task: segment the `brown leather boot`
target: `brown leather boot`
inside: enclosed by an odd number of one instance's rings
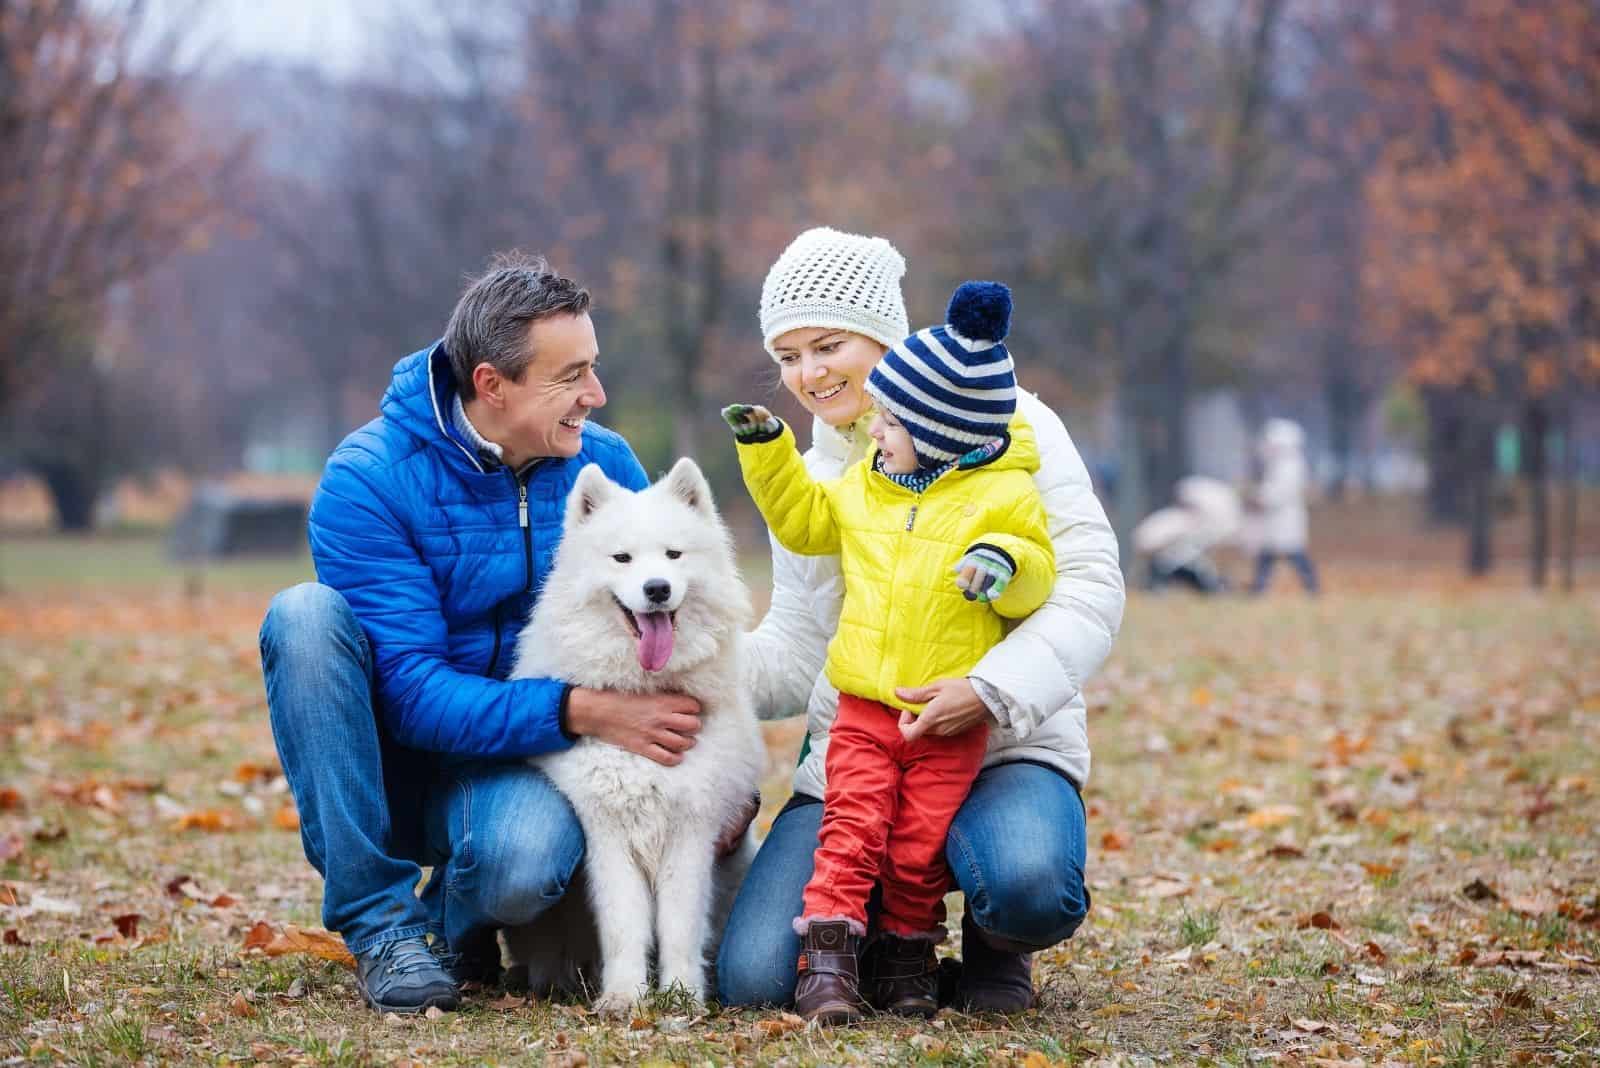
[[[875,970],[868,987],[869,1003],[876,1009],[901,1015],[931,1018],[937,1012],[938,966],[933,941],[929,939],[908,939],[885,933],[875,939]]]
[[[807,1021],[815,1020],[826,1026],[845,1025],[860,1021],[867,1011],[859,990],[858,955],[860,940],[843,920],[812,922],[803,939],[798,964],[799,976],[795,992],[795,1012]]]

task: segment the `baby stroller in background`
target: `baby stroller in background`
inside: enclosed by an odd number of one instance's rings
[[[1132,539],[1135,553],[1148,559],[1147,587],[1155,592],[1175,583],[1206,594],[1225,592],[1229,586],[1209,555],[1210,551],[1239,537],[1243,520],[1240,494],[1226,482],[1203,476],[1188,476],[1177,483],[1174,494],[1176,503],[1151,513],[1134,528]]]

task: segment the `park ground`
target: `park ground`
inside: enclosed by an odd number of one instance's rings
[[[255,633],[271,591],[310,572],[306,561],[233,565],[187,574],[165,563],[155,538],[0,539],[0,1064],[170,1063],[901,1064],[1211,1063],[1356,1064],[1600,1063],[1600,578],[1585,555],[1576,594],[1527,592],[1513,563],[1487,584],[1458,578],[1456,550],[1397,525],[1391,539],[1363,519],[1324,539],[1325,597],[1302,598],[1286,574],[1264,599],[1132,596],[1117,650],[1089,691],[1095,767],[1088,791],[1092,915],[1074,939],[1039,955],[1040,1007],[1013,1019],[944,1014],[930,1024],[880,1020],[852,1030],[810,1031],[780,1012],[695,1011],[666,995],[624,1025],[604,1024],[578,1005],[534,1002],[498,991],[475,994],[462,1012],[431,1019],[380,1018],[361,1007],[337,946],[318,939],[320,882],[305,863],[267,725]],[[797,736],[792,723],[771,726],[763,826],[781,805]]]

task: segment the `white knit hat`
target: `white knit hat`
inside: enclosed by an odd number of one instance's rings
[[[906,336],[910,330],[899,283],[907,267],[902,255],[887,240],[818,227],[802,232],[776,260],[765,279],[759,311],[765,349],[776,359],[773,344],[780,335],[798,328],[839,328],[864,335],[891,347]]]

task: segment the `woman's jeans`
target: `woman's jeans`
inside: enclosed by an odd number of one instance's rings
[[[389,941],[434,933],[458,951],[489,951],[495,928],[528,923],[562,895],[583,855],[583,832],[569,804],[545,777],[522,761],[471,761],[402,749],[382,730],[374,709],[372,652],[367,637],[342,595],[325,585],[307,582],[281,592],[273,601],[261,628],[260,645],[271,723],[279,757],[300,814],[302,843],[308,860],[325,879],[323,920],[357,955]],[[434,867],[421,899],[415,892],[423,862]]]
[[[1054,769],[1031,763],[1006,763],[983,770],[956,816],[946,840],[945,855],[971,918],[992,944],[1018,951],[1042,949],[1072,936],[1090,907],[1083,875],[1086,853],[1085,813],[1079,794],[1070,781]],[[792,1002],[800,943],[791,923],[801,913],[803,889],[811,878],[823,807],[819,800],[797,794],[780,814],[762,844],[734,904],[717,961],[718,996],[724,1005],[784,1005]]]

